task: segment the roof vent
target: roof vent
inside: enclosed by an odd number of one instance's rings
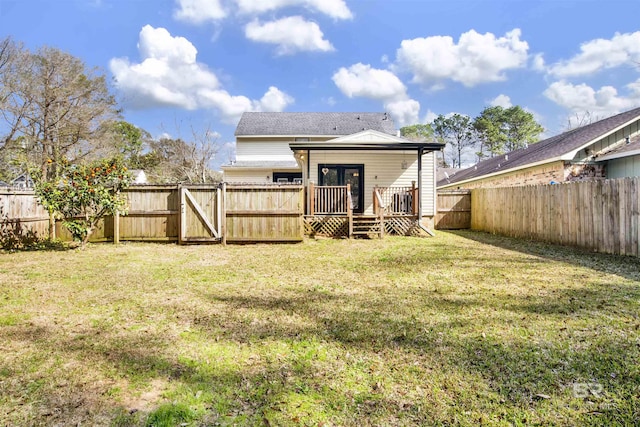
[[[505,155],[505,161],[508,161],[509,160],[508,155]]]
[[[628,144],[630,143],[630,136],[627,136],[625,140],[627,145]]]
[[[334,125],[333,130],[337,130],[338,129],[336,125],[335,127]]]
[[[357,116],[357,120],[360,120],[362,118],[359,116]]]
[[[388,115],[385,111],[383,118],[383,120],[388,120]]]

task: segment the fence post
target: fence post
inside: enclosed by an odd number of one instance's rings
[[[177,189],[179,196],[180,203],[178,216],[179,222],[178,242],[180,245],[183,244],[186,233],[186,198],[184,190],[182,184],[178,184]]]
[[[227,244],[227,238],[226,215],[226,189],[227,185],[224,181],[222,184],[221,198],[220,202],[221,210],[221,220],[220,231],[222,238],[222,244],[225,245]]]
[[[116,210],[116,211],[113,216],[113,234],[114,232],[113,243],[117,246],[120,242],[120,216],[119,211]]]

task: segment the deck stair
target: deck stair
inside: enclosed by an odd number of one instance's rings
[[[372,215],[354,215],[353,218],[353,236],[360,236],[364,237],[372,235],[380,236],[380,229],[381,225],[380,218],[376,216]]]

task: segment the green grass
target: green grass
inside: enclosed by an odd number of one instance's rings
[[[185,246],[143,244],[91,245],[84,251],[20,252],[0,256],[0,425],[200,426],[205,425],[297,426],[492,425],[498,426],[551,425],[638,425],[640,419],[640,261],[470,232],[442,233],[431,239],[389,237],[382,240],[309,240],[299,245]]]

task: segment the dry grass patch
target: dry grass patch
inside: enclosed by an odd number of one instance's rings
[[[301,245],[187,246],[142,244],[92,245],[85,251],[13,253],[0,256],[0,425],[335,425],[636,425],[640,419],[640,262],[636,259],[615,257],[468,232],[439,234],[435,239],[389,238],[382,240],[310,240]]]

